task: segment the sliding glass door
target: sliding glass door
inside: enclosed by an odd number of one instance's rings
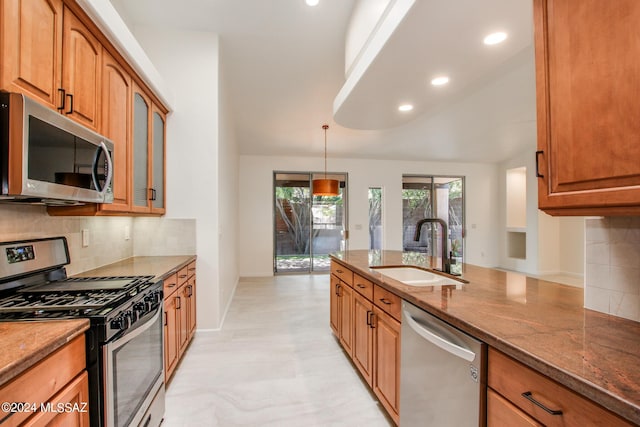
[[[456,262],[452,267],[452,271],[460,268],[463,261],[464,251],[463,239],[464,221],[464,177],[425,176],[405,175],[403,179],[402,201],[403,205],[403,250],[408,251],[424,252],[435,257],[441,257],[442,231],[437,224],[424,224],[418,242],[414,240],[417,222],[424,218],[439,218],[445,221],[448,227],[448,236],[444,236],[448,243],[448,248]]]
[[[337,179],[340,183],[338,196],[312,196],[311,191],[311,183],[314,178],[324,178],[324,174],[275,172],[274,177],[274,273],[304,273],[330,270],[329,254],[346,249],[345,231],[346,227],[346,174],[329,174],[326,178]]]

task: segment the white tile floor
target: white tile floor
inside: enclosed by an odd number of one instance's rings
[[[363,426],[371,427],[392,425],[383,410],[333,337],[329,325],[329,279],[327,275],[297,275],[255,279],[243,279],[239,284],[222,331],[197,333],[167,389],[165,418],[163,426]]]

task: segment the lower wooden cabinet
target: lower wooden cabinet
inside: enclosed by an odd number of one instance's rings
[[[51,426],[88,427],[90,423],[89,416],[88,376],[86,370],[85,335],[81,335],[59,349],[0,388],[0,395],[5,402],[26,402],[49,405],[51,410],[40,411],[40,406],[37,412],[16,412],[8,417],[6,413],[0,412],[2,427],[23,426]],[[68,404],[72,408],[77,408],[77,411],[54,411],[58,404]]]
[[[172,375],[178,361],[178,324],[177,299],[174,294],[170,296],[165,296],[164,305],[164,353],[165,381],[167,381]]]
[[[23,427],[52,426],[77,426],[90,427],[88,408],[87,403],[89,398],[88,383],[88,373],[85,371],[73,380],[49,401],[54,408],[66,408],[60,411],[55,410],[44,412],[39,412],[22,424]]]
[[[374,362],[373,391],[396,424],[399,424],[399,398],[401,326],[400,322],[395,319],[376,306],[373,307],[374,319],[374,339],[373,343],[374,353]]]
[[[539,425],[564,427],[594,425],[611,427],[616,426],[633,426],[604,408],[561,385],[549,378],[496,350],[490,347],[488,354],[488,403],[487,418],[489,427],[508,425],[522,426]],[[505,425],[502,420],[512,420]],[[501,401],[498,397],[505,398]]]
[[[373,387],[373,342],[374,338],[373,317],[373,304],[367,299],[358,293],[354,291],[353,308],[353,345],[352,360],[369,386]]]
[[[196,284],[195,261],[164,280],[164,350],[165,372],[165,382],[170,379],[193,337],[196,327]]]
[[[514,427],[544,427],[539,423],[497,393],[491,389],[487,389],[487,427],[501,427],[505,426]]]
[[[332,275],[331,278],[330,321],[332,329],[340,341],[345,350],[351,355],[352,351],[353,322],[352,309],[353,291],[351,287],[337,277]]]
[[[334,333],[358,370],[395,423],[399,425],[400,336],[400,320],[394,317],[400,298],[380,288],[375,295],[374,286],[371,282],[332,261],[330,281],[330,324]]]

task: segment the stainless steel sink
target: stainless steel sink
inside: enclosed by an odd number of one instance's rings
[[[371,267],[383,275],[411,286],[417,286],[421,287],[432,286],[437,286],[454,285],[457,287],[461,287],[463,283],[454,279],[411,266],[403,267],[394,266],[392,267]]]

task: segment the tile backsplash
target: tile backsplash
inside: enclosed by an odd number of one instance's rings
[[[0,205],[0,241],[6,241],[61,236],[65,236],[68,242],[71,262],[66,268],[69,276],[126,258],[133,256],[133,239],[125,240],[124,235],[125,227],[133,227],[133,218],[129,217],[56,217],[48,216],[45,207],[40,206],[10,205]],[[89,243],[88,247],[82,247],[82,229],[89,229]]]
[[[585,307],[594,310],[637,321],[640,321],[640,217],[606,217],[604,218],[586,218],[585,223],[585,244],[586,248],[585,261]]]
[[[173,219],[169,218],[141,217],[134,220],[135,225],[133,237],[134,239],[134,256],[156,256],[189,255],[196,254],[196,219]]]
[[[195,219],[183,219],[116,217],[55,217],[47,215],[45,207],[40,206],[0,204],[0,241],[8,241],[48,237],[65,236],[68,242],[71,262],[66,268],[69,276],[134,256],[179,255],[190,255],[196,253],[195,235],[196,237]],[[82,229],[89,230],[89,246],[82,247]],[[128,226],[130,238],[125,240],[125,230]]]

